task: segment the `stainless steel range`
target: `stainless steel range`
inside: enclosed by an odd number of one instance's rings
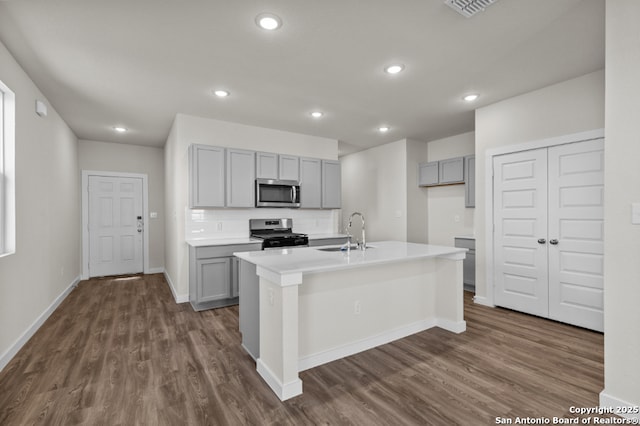
[[[263,240],[262,247],[263,250],[297,246],[308,246],[308,235],[292,232],[292,218],[282,218],[280,219],[250,219],[249,224],[251,237]]]

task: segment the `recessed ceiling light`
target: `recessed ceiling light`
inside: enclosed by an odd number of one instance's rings
[[[380,126],[378,129],[379,132],[384,133],[389,131],[390,129],[390,127],[388,126]]]
[[[471,102],[476,100],[480,96],[477,94],[468,94],[463,97],[463,101],[464,100],[468,102]]]
[[[389,66],[388,65],[385,69],[385,72],[389,74],[397,74],[404,70],[404,65],[402,64],[394,64]]]
[[[218,97],[224,98],[230,95],[230,92],[226,91],[227,90],[217,89],[219,90],[214,90],[213,93]]]
[[[324,114],[323,112],[319,111],[312,111],[310,115],[314,118],[321,118]]]
[[[256,18],[256,24],[261,28],[269,31],[279,29],[282,25],[282,20],[276,15],[269,13],[260,13]]]
[[[128,129],[124,127],[120,126],[115,126],[113,127],[114,131],[115,131],[119,133],[123,133],[127,131]]]

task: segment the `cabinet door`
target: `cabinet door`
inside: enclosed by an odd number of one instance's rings
[[[458,157],[439,161],[439,184],[464,183],[464,157]]]
[[[322,208],[335,209],[341,208],[341,166],[339,161],[322,160]]]
[[[231,291],[231,285],[230,281],[231,271],[231,258],[214,258],[212,259],[203,259],[197,261],[197,301],[200,303],[229,298]]]
[[[283,155],[279,155],[279,179],[284,180],[292,180],[297,181],[300,179],[299,170],[299,157],[295,156]]]
[[[436,161],[434,162],[423,163],[418,165],[418,186],[430,186],[439,184],[438,162]]]
[[[227,172],[226,207],[255,207],[255,194],[254,190],[255,182],[255,151],[227,149]]]
[[[466,156],[465,159],[465,170],[464,174],[465,178],[465,207],[470,208],[475,207],[475,156]]]
[[[273,153],[257,152],[256,155],[256,178],[265,179],[278,179],[278,155]]]
[[[322,208],[321,196],[322,180],[321,160],[312,158],[300,158],[300,194],[301,208]]]
[[[189,149],[190,171],[190,195],[189,208],[214,207],[224,207],[225,203],[225,149],[217,147],[197,145],[191,145]]]

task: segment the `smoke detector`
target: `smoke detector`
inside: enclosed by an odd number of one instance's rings
[[[445,4],[447,5],[457,12],[466,17],[469,18],[473,16],[479,12],[483,12],[486,8],[496,2],[498,0],[445,0]]]

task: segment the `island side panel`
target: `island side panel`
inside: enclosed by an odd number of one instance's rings
[[[437,259],[433,258],[362,267],[355,269],[305,275],[299,290],[300,302],[299,308],[300,328],[300,371],[304,370],[431,328],[437,324],[436,309]]]
[[[464,319],[463,278],[463,266],[464,254],[454,256],[435,259],[437,268],[437,278],[436,297],[437,299],[436,312],[439,327],[455,333],[460,333],[466,331],[466,323]]]
[[[244,260],[240,260],[239,273],[239,329],[242,335],[242,345],[255,361],[260,356],[259,347],[259,279],[256,273],[256,266]]]
[[[302,393],[302,382],[298,376],[298,285],[281,286],[263,277],[260,277],[259,301],[260,335],[259,357],[257,361],[257,368],[258,372],[281,400],[285,400]]]

